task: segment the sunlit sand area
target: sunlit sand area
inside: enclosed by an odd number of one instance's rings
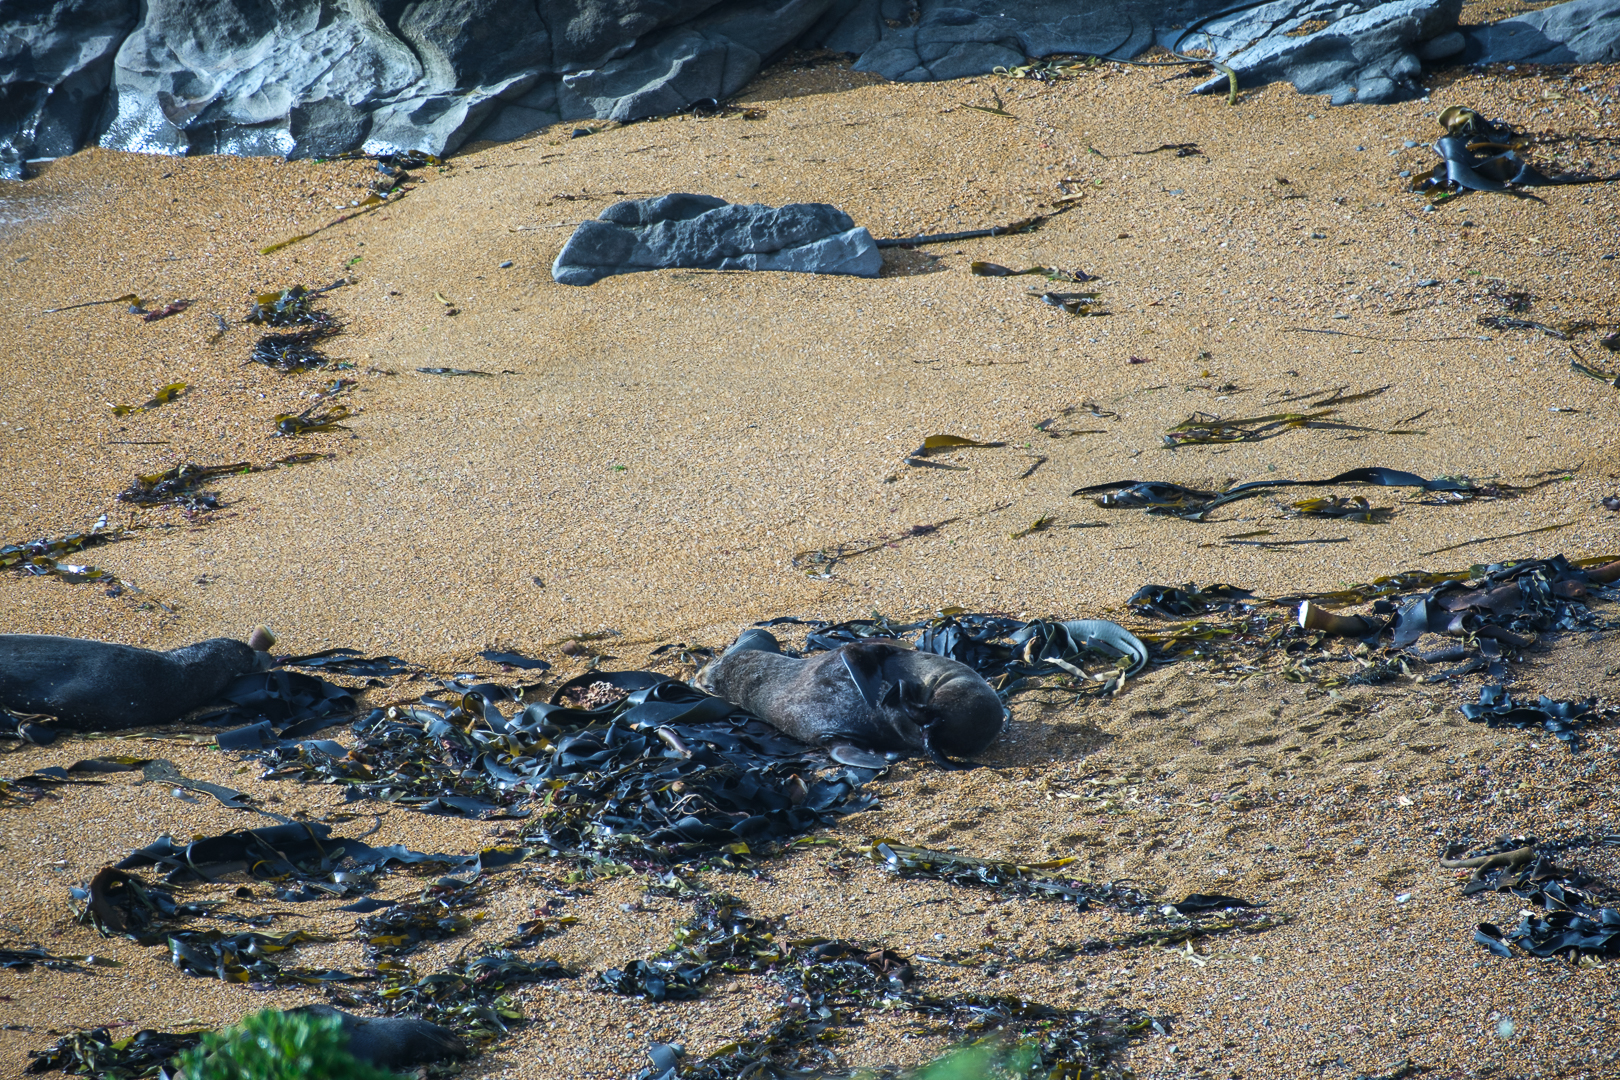
[[[476,1055],[429,1069],[472,1077],[783,1076],[918,1067],[967,1040],[1072,1077],[1603,1077],[1616,1073],[1614,942],[1568,921],[1613,902],[1616,769],[1614,595],[1620,191],[1603,183],[1447,194],[1415,191],[1460,105],[1529,139],[1518,152],[1548,175],[1620,173],[1615,66],[1442,70],[1422,100],[1336,107],[1284,84],[1195,97],[1184,69],[1076,63],[1053,76],[893,84],[808,53],[770,67],[728,107],[626,125],[572,124],[435,161],[398,159],[377,205],[378,161],[73,154],[0,191],[0,542],[97,536],[16,557],[0,577],[0,629],[165,649],[267,626],[300,682],[266,683],[288,709],[239,750],[215,745],[232,719],[5,743],[0,1058],[12,1075],[74,1033],[195,1032],[300,1003],[428,1018],[456,1032]],[[926,752],[865,768],[709,712],[683,683],[748,628],[765,621],[787,649],[812,654],[869,637],[944,640],[1003,693],[1011,718],[970,769],[944,769]],[[884,247],[877,278],[673,268],[560,286],[549,269],[573,230],[614,203],[685,191],[764,205],[831,203],[880,240],[1021,225],[1005,235]],[[184,854],[190,840],[263,827],[278,834]],[[1116,623],[1125,639],[1058,631],[1066,619]],[[1355,625],[1298,624],[1301,601]],[[174,849],[103,872],[168,835]]]

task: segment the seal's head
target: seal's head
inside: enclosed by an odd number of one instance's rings
[[[782,655],[780,644],[774,636],[764,629],[755,627],[746,630],[717,658],[711,661],[698,671],[690,682],[693,687],[713,696],[725,697],[724,691],[717,688],[721,685],[718,673],[721,660],[745,652],[757,652]]]
[[[982,677],[962,663],[940,655],[874,643],[844,646],[830,655],[840,654],[852,680],[872,711],[872,722],[912,749],[921,749],[942,765],[951,766],[945,755],[972,756],[982,751],[1001,733],[1007,713],[998,695]]]

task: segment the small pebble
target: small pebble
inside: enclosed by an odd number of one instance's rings
[[[1411,170],[1402,170],[1398,175],[1402,177],[1411,177]]]
[[[1404,148],[1414,148],[1422,144],[1416,141],[1408,139],[1403,142]]]
[[[503,269],[510,268],[514,265],[513,260],[508,260],[499,264],[499,268]]]
[[[1394,901],[1398,904],[1405,904],[1411,900],[1411,893],[1404,893],[1396,896]]]

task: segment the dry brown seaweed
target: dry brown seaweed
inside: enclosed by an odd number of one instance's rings
[[[63,1036],[47,1051],[29,1051],[31,1059],[26,1071],[31,1074],[59,1071],[79,1075],[89,1075],[112,1080],[149,1080],[170,1074],[166,1070],[180,1054],[198,1044],[207,1031],[202,1029],[182,1032],[163,1032],[151,1029],[142,1029],[133,1035],[113,1034],[104,1026]]]
[[[152,398],[140,405],[115,404],[109,403],[109,407],[115,416],[120,417],[152,410],[177,398],[189,388],[189,382],[177,381],[161,387],[154,391]]]
[[[129,538],[129,534],[121,531],[102,531],[103,520],[95,529],[55,539],[42,539],[25,543],[0,546],[0,570],[12,570],[32,576],[51,576],[68,583],[96,582],[117,580],[111,573],[94,566],[64,562],[63,557],[94,547],[112,543]]]
[[[199,485],[220,477],[269,471],[279,467],[306,464],[331,455],[318,453],[301,453],[282,457],[260,466],[245,462],[217,465],[182,464],[160,473],[138,475],[128,488],[117,495],[118,501],[150,506],[173,505],[192,513],[218,509],[221,505],[216,494],[199,490]]]
[[[307,434],[349,430],[339,422],[353,415],[348,405],[338,404],[323,410],[323,402],[319,402],[298,414],[279,414],[272,419],[278,436],[299,436]]]

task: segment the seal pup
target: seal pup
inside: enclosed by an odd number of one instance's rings
[[[338,1016],[348,1040],[347,1051],[358,1060],[392,1072],[399,1072],[448,1058],[464,1058],[470,1053],[466,1044],[450,1030],[427,1021],[413,1018],[375,1018],[349,1014],[325,1004],[316,1004],[286,1010],[290,1013],[303,1013],[313,1016]]]
[[[247,642],[221,637],[164,652],[93,640],[41,635],[0,635],[0,709],[53,717],[66,727],[82,730],[115,730],[171,723],[215,699],[236,677],[272,667],[268,649],[275,644],[275,636],[262,626],[254,628]]]
[[[829,746],[835,761],[865,767],[881,767],[889,762],[884,753],[922,751],[946,768],[964,767],[946,755],[970,756],[984,750],[1002,731],[1006,712],[998,695],[982,677],[961,662],[884,641],[862,641],[802,659],[783,655],[774,636],[754,627],[696,675],[694,686],[743,709],[802,742]]]

